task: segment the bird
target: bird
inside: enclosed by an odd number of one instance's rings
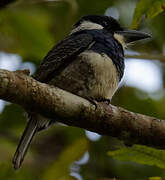
[[[74,24],[70,34],[65,38],[56,44],[47,54],[37,69],[33,78],[40,82],[55,86],[69,92],[87,99],[93,102],[98,101],[109,101],[112,97],[117,89],[120,82],[123,76],[125,67],[124,64],[124,51],[126,47],[136,41],[152,37],[148,33],[122,28],[118,21],[112,17],[103,15],[85,15],[78,22]],[[19,143],[13,159],[13,165],[15,170],[19,169],[23,161],[32,140],[35,134],[51,126],[56,121],[44,117],[34,112],[27,112],[28,116],[28,122]]]

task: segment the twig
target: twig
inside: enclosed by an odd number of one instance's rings
[[[142,59],[154,60],[158,60],[164,63],[165,61],[165,56],[161,55],[151,55],[147,54],[133,55],[129,55],[127,53],[125,57],[127,58]]]

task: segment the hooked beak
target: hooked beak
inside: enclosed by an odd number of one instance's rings
[[[131,43],[136,41],[145,39],[150,38],[151,38],[151,35],[150,35],[146,33],[134,30],[124,30],[122,31],[118,31],[115,33],[122,35],[124,38],[126,43]]]

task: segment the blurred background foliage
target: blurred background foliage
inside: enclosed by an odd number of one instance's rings
[[[165,112],[164,108],[165,100],[165,92],[164,88],[165,80],[165,36],[164,32],[165,26],[165,0],[159,0],[87,0],[4,0],[0,0],[0,68],[12,70],[30,68],[32,75],[43,58],[53,45],[63,38],[69,33],[72,26],[81,16],[88,14],[104,14],[112,16],[119,20],[122,25],[127,28],[132,27],[152,34],[153,38],[149,41],[144,42],[140,42],[126,50],[126,70],[125,75],[119,89],[113,99],[112,103],[132,111],[160,118],[165,119]],[[103,136],[81,129],[58,124],[46,131],[39,134],[34,140],[21,169],[17,172],[13,171],[11,161],[21,134],[25,126],[26,120],[23,109],[19,106],[2,101],[0,101],[0,180],[34,180],[32,179],[48,180],[90,180],[99,179],[103,180],[114,179],[130,180],[137,179],[149,179],[160,180],[165,178],[165,151],[142,146],[125,147],[123,143],[115,138]]]

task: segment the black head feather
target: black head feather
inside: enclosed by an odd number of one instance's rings
[[[99,15],[89,15],[82,17],[74,26],[74,28],[78,27],[83,21],[88,21],[102,25],[103,27],[109,31],[113,32],[118,31],[122,31],[123,29],[117,21],[118,20],[116,20],[113,18],[109,16]]]

